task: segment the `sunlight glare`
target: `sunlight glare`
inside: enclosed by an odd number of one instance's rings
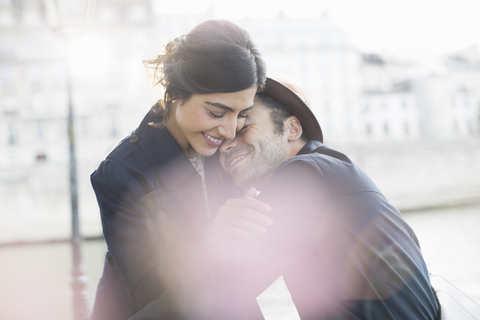
[[[72,71],[75,75],[82,76],[88,75],[96,72],[100,72],[105,67],[108,62],[108,59],[110,55],[109,49],[107,46],[106,41],[101,41],[101,39],[97,37],[83,37],[72,43],[69,56],[69,61]]]

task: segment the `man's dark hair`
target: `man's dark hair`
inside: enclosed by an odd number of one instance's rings
[[[269,109],[271,121],[273,122],[274,128],[274,134],[283,134],[285,130],[284,125],[284,121],[289,117],[294,114],[286,107],[275,99],[264,93],[259,92],[261,93],[257,93],[256,97],[260,99],[265,105]],[[309,141],[304,130],[301,137],[305,141]]]

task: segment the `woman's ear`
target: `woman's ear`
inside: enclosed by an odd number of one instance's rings
[[[286,124],[286,128],[288,136],[288,140],[290,141],[294,141],[299,139],[302,135],[303,131],[303,129],[298,118],[294,116],[291,116],[287,119]]]

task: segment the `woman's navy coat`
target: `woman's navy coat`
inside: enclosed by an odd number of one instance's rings
[[[201,243],[202,232],[209,221],[200,175],[196,171],[173,138],[165,128],[159,129],[148,124],[159,120],[151,110],[145,117],[139,127],[116,146],[90,177],[99,205],[104,235],[108,248],[104,271],[98,287],[92,319],[125,319],[159,296],[176,276],[180,265],[188,262],[191,258],[191,247],[183,244]],[[214,213],[227,197],[225,187],[217,190],[220,166],[216,156],[206,159],[205,167],[208,193],[210,199],[222,199],[217,203],[210,202],[211,209]]]

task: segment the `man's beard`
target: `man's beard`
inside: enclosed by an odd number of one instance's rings
[[[283,136],[274,134],[271,139],[261,139],[258,144],[259,149],[254,149],[247,159],[248,162],[240,164],[243,165],[233,175],[233,179],[236,187],[246,189],[253,187],[260,191],[270,180],[273,174],[276,170],[286,159],[287,149],[286,143],[280,138]]]

